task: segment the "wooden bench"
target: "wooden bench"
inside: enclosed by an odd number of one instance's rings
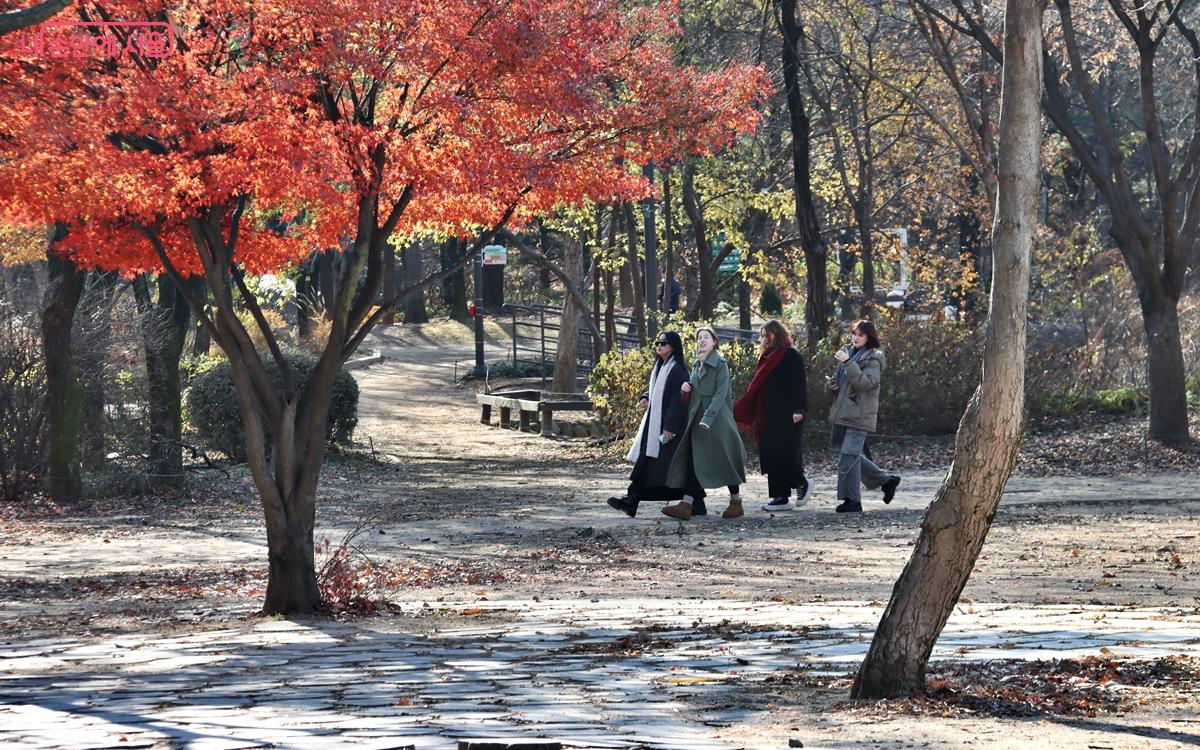
[[[492,407],[499,409],[500,427],[506,428],[511,425],[512,410],[517,410],[519,415],[519,430],[526,431],[535,417],[540,418],[540,434],[545,437],[553,436],[553,412],[558,411],[590,411],[594,409],[593,402],[581,396],[573,398],[571,394],[555,394],[534,390],[518,390],[475,395],[477,402],[481,407],[481,424],[490,425]]]

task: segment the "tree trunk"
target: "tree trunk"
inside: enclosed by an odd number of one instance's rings
[[[750,285],[743,279],[739,279],[738,283],[738,293],[739,329],[748,330],[752,327],[751,302]]]
[[[47,467],[47,493],[55,502],[74,502],[82,497],[82,486],[79,447],[80,408],[83,394],[75,369],[71,349],[71,331],[76,309],[82,292],[85,275],[71,260],[58,256],[54,251],[54,244],[66,237],[66,225],[60,224],[56,227],[48,254],[48,282],[42,317],[43,351],[45,359],[49,421],[49,445]]]
[[[606,301],[604,318],[605,332],[605,351],[611,351],[615,348],[619,349],[615,320],[615,305],[614,272],[609,264],[608,269],[604,271],[604,281]],[[617,206],[613,205],[610,210],[609,219],[605,241],[605,257],[610,264],[618,258],[618,252],[616,247],[618,223],[621,214]],[[600,279],[601,270],[598,264],[595,270],[595,278]]]
[[[418,241],[412,241],[405,247],[403,255],[404,274],[406,287],[418,284],[423,277],[422,257],[423,251],[422,244]],[[429,321],[423,294],[412,294],[406,300],[404,305],[405,323],[425,323]]]
[[[573,393],[578,392],[576,354],[581,309],[570,294],[564,299],[557,341],[554,373],[552,391],[560,393]],[[582,280],[583,275],[582,248],[578,241],[571,239],[566,244],[564,268],[570,278],[572,286],[583,293]]]
[[[384,258],[383,281],[382,300],[389,303],[395,299],[397,274],[396,249],[394,243],[389,242],[385,245]],[[395,311],[394,306],[384,314],[381,321],[382,325],[395,325]]]
[[[328,320],[331,315],[331,311],[336,303],[336,294],[335,287],[337,275],[339,254],[337,249],[329,249],[320,254],[319,263],[319,276],[323,315]]]
[[[605,232],[603,221],[603,207],[597,207],[595,218],[595,233],[587,261],[585,265],[593,270],[592,274],[591,319],[598,324],[602,320],[601,313],[601,285],[600,250]],[[593,362],[597,362],[606,349],[605,340],[611,341],[611,339],[592,336]]]
[[[856,220],[859,229],[860,251],[863,270],[862,277],[863,300],[860,309],[860,316],[869,317],[876,305],[876,293],[874,271],[874,241],[869,198],[864,195],[863,201],[855,206]]]
[[[665,246],[664,257],[664,269],[662,289],[662,298],[659,304],[659,310],[668,316],[671,312],[671,298],[675,272],[674,260],[675,254],[674,250],[675,238],[674,203],[672,199],[671,182],[671,170],[666,168],[663,175],[664,231]]]
[[[1147,370],[1150,409],[1149,436],[1158,441],[1177,444],[1189,442],[1185,370],[1181,343],[1178,312],[1178,301],[1169,299],[1166,295],[1155,295],[1142,301],[1142,314],[1148,355]]]
[[[1003,77],[999,140],[999,191],[993,229],[994,273],[981,383],[960,422],[953,463],[926,512],[914,551],[894,590],[850,693],[856,699],[906,696],[923,692],[927,660],[969,577],[985,539],[1017,455],[1022,434],[1024,362],[1030,260],[1040,183],[1041,20],[1046,0],[1006,0]]]
[[[646,321],[646,309],[644,293],[644,282],[639,271],[640,266],[637,240],[638,234],[633,207],[627,202],[624,206],[625,222],[627,230],[627,245],[628,259],[633,289],[633,316],[640,346],[645,346],[648,340]]]
[[[310,613],[318,610],[322,601],[316,577],[313,532],[311,525],[289,517],[283,521],[284,529],[273,539],[269,540],[268,561],[268,584],[263,610],[265,614]],[[315,495],[307,498],[294,498],[287,504],[293,507],[301,505],[315,505]]]
[[[147,276],[137,277],[133,283],[135,296],[142,319],[142,335],[147,374],[151,445],[150,456],[156,485],[177,486],[182,482],[182,424],[180,362],[189,319],[189,309],[185,299],[169,276],[163,274],[157,277],[157,300],[152,299]]]
[[[69,0],[45,0],[30,7],[17,10],[6,10],[0,13],[0,36],[36,25],[54,16],[72,4]]]
[[[645,264],[643,276],[644,296],[646,307],[653,310],[658,280],[656,203],[653,198],[647,198],[643,203]],[[648,337],[656,336],[658,316],[650,313],[646,318],[646,333]],[[653,185],[654,165],[648,165],[643,168],[643,176]]]
[[[82,467],[90,471],[97,471],[103,468],[106,458],[106,421],[105,416],[107,369],[107,358],[111,336],[112,312],[118,275],[94,271],[87,275],[72,334],[72,346],[83,391],[80,412],[80,454]]]
[[[453,274],[443,281],[443,297],[449,309],[449,317],[453,320],[464,322],[468,320],[465,270]],[[456,263],[462,260],[465,249],[460,238],[452,237],[446,240],[441,249],[440,257],[443,270],[450,268]]]
[[[849,238],[849,230],[842,230],[839,234],[839,241],[837,245],[838,271],[838,291],[835,296],[839,299],[840,316],[844,321],[854,318],[853,299],[850,293],[854,268],[858,260],[858,255],[852,248]]]
[[[192,353],[196,356],[207,356],[212,343],[210,332],[193,317],[193,336]],[[206,306],[208,298],[208,288],[204,283],[203,279],[197,276],[190,279],[187,283],[192,294],[201,306]],[[298,307],[298,323],[302,321],[307,322],[307,307],[301,303]],[[307,335],[301,326],[300,331],[301,336]]]
[[[713,253],[710,245],[699,197],[694,188],[695,162],[690,159],[684,166],[681,184],[682,199],[686,213],[692,226],[694,241],[696,247],[699,288],[698,300],[696,308],[699,319],[707,321],[712,319],[715,306],[714,284]]]
[[[825,243],[821,236],[811,185],[811,124],[806,112],[798,80],[800,67],[799,52],[800,28],[796,18],[796,0],[775,0],[780,3],[780,22],[784,39],[782,61],[792,143],[795,212],[797,225],[804,251],[807,280],[806,320],[807,334],[807,349],[810,355],[815,355],[819,341],[827,336],[829,325],[829,309]]]
[[[621,266],[618,271],[618,282],[621,307],[634,307],[634,300],[631,271],[628,264]]]

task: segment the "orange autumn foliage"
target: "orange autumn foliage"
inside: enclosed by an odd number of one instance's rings
[[[187,274],[203,270],[187,219],[206,207],[250,200],[238,231],[235,263],[252,272],[265,272],[360,234],[363,198],[378,208],[381,224],[408,190],[408,197],[388,232],[428,229],[462,233],[493,222],[523,193],[514,221],[588,198],[607,200],[640,195],[647,187],[630,167],[680,153],[711,151],[753,126],[768,82],[763,70],[739,65],[708,73],[677,65],[671,48],[679,32],[673,4],[629,10],[617,0],[382,0],[375,2],[204,0],[165,2],[110,1],[76,6],[88,19],[170,20],[177,38],[176,52],[156,60],[128,55],[61,61],[0,50],[0,216],[32,225],[61,220],[72,226],[64,247],[81,264],[133,273],[163,269],[138,225],[154,230],[174,265]],[[299,217],[285,232],[272,231],[264,220],[272,216]],[[211,229],[228,234],[234,219],[228,210]]]

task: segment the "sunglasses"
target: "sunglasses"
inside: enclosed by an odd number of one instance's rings
[[[665,346],[670,345],[670,341],[656,341],[654,346]]]

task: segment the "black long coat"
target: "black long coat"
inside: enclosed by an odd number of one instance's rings
[[[806,413],[808,408],[804,357],[795,349],[789,347],[782,360],[769,375],[764,386],[763,396],[765,405],[763,422],[758,437],[761,469],[764,474],[780,475],[789,478],[791,486],[796,487],[804,473],[801,451],[802,434],[804,421],[793,423],[792,413]]]
[[[641,444],[641,452],[630,478],[642,491],[638,493],[648,499],[655,499],[659,496],[678,495],[667,488],[667,473],[686,426],[687,406],[682,399],[680,388],[689,378],[688,368],[677,362],[669,372],[663,394],[663,414],[662,429],[673,433],[674,439],[660,446],[658,458],[650,458],[645,454],[649,440],[658,441],[658,435],[648,435],[649,427],[642,429],[638,437]],[[649,399],[649,392],[642,396]]]

